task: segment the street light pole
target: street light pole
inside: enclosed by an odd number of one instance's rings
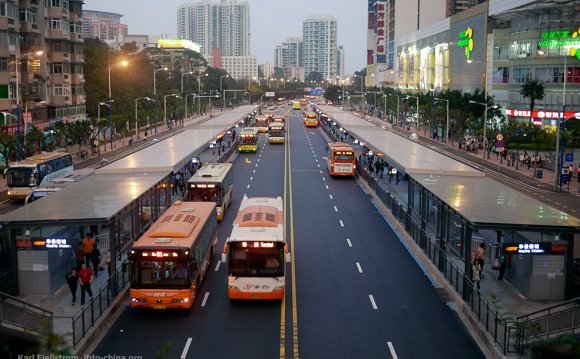
[[[155,101],[149,97],[141,97],[135,99],[135,126],[136,138],[139,139],[138,120],[138,100],[144,99],[148,101]]]
[[[154,124],[155,133],[157,133],[157,121],[158,117],[157,110],[157,103],[156,84],[156,73],[160,71],[165,71],[169,69],[166,67],[165,67],[158,69],[154,69],[154,102],[155,122],[155,126]]]
[[[419,130],[419,96],[413,96],[407,95],[405,99],[414,98],[416,99],[416,114],[417,116],[416,127],[417,133]]]
[[[445,139],[445,143],[449,144],[449,101],[448,99],[434,98],[437,101],[445,101],[446,103],[446,125],[445,129],[446,129]]]
[[[483,146],[482,165],[485,161],[486,145],[486,139],[487,141],[486,134],[487,125],[488,117],[488,108],[487,97],[485,98],[486,102],[484,103],[477,102],[472,100],[469,101],[469,103],[476,104],[483,106],[484,106],[485,110],[484,117],[484,123],[483,130],[484,128],[483,139]],[[490,108],[496,109],[499,106],[495,105]]]
[[[113,147],[113,114],[112,103],[111,78],[111,72],[112,68],[119,66],[121,66],[125,67],[129,64],[124,60],[118,63],[108,65],[108,86],[109,102],[110,108],[109,106],[110,118],[110,148],[112,151]]]

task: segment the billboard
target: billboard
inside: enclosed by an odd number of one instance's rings
[[[188,49],[196,52],[200,52],[200,45],[197,44],[189,40],[177,39],[179,40],[169,39],[159,39],[157,43],[158,47],[162,49]]]
[[[387,1],[377,1],[376,6],[376,63],[386,63],[387,51],[388,51],[387,42],[387,28],[388,24]]]

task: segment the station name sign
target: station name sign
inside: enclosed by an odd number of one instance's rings
[[[504,251],[508,254],[519,254],[528,255],[526,254],[539,255],[544,254],[561,255],[565,254],[566,248],[566,244],[557,243],[549,242],[541,242],[537,243],[504,243],[503,247]]]
[[[31,242],[34,247],[38,247],[52,249],[68,249],[72,247],[68,242],[69,241],[65,238],[47,238],[43,239],[35,239]]]

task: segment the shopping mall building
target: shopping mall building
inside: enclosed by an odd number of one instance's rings
[[[395,67],[397,76],[395,80],[399,88],[414,91],[418,89],[424,93],[431,90],[439,91],[447,89],[472,92],[476,89],[487,92],[505,110],[508,120],[530,121],[530,101],[520,94],[521,87],[529,80],[538,79],[545,87],[545,99],[537,102],[533,115],[533,124],[544,127],[555,126],[557,119],[564,110],[567,118],[580,111],[580,0],[491,0],[466,10],[430,26],[397,39]]]

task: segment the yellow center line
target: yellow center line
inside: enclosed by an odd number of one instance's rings
[[[286,312],[285,303],[285,296],[284,296],[281,303],[280,322],[280,359],[285,359],[286,355],[286,349],[285,345],[286,337],[286,323],[285,316]],[[284,219],[284,234],[283,232],[285,243],[286,241],[286,221],[287,213],[286,209],[287,197],[287,177],[288,173],[287,166],[287,154],[286,150],[288,145],[286,140],[284,143],[285,150],[284,155],[284,211],[285,212]]]
[[[288,156],[289,178],[290,206],[290,231],[291,253],[292,288],[292,315],[293,337],[293,355],[294,359],[299,359],[298,333],[297,303],[296,289],[295,250],[294,236],[293,215],[293,200],[292,179],[291,175],[292,171],[290,138],[290,131],[288,131]]]

